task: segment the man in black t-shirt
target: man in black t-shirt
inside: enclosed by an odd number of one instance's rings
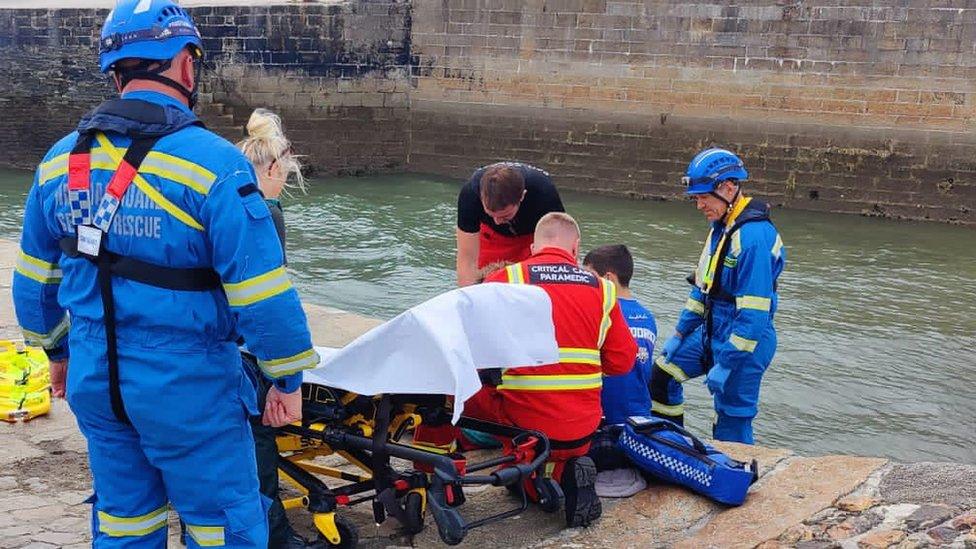
[[[457,247],[457,278],[459,287],[476,283],[478,269],[495,262],[518,262],[530,256],[535,227],[540,218],[548,213],[565,211],[558,192],[547,172],[529,165],[515,162],[504,162],[486,166],[477,170],[462,188],[458,196]]]

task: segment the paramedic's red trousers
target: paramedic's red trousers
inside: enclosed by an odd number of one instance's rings
[[[463,415],[470,418],[519,427],[515,422],[510,419],[505,409],[505,401],[502,395],[493,387],[483,387],[480,391],[465,402]],[[420,425],[415,432],[414,441],[422,446],[430,446],[443,449],[450,449],[461,433],[459,429],[450,424],[439,426]],[[590,445],[588,441],[579,446],[569,449],[559,449],[551,451],[549,461],[553,466],[551,474],[555,480],[560,481],[565,462],[571,458],[586,455]],[[543,429],[543,433],[552,440],[554,440],[550,431]]]

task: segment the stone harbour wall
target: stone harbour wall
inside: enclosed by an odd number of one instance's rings
[[[202,74],[200,115],[212,129],[233,141],[242,138],[248,116],[255,107],[268,107],[281,114],[297,149],[307,157],[311,171],[331,175],[403,170],[406,157],[408,116],[410,3],[387,0],[361,0],[357,1],[282,5],[194,6],[189,8],[203,36],[206,62]],[[0,163],[32,169],[51,144],[69,131],[84,113],[115,92],[109,81],[97,73],[97,43],[100,26],[109,10],[96,8],[0,9],[0,78],[4,82],[1,103],[6,111],[0,126]]]
[[[804,209],[976,224],[976,9],[972,0],[906,0],[896,3],[873,0],[763,0],[687,2],[666,0],[323,0],[300,2],[187,0],[204,36],[208,65],[203,77],[201,113],[210,126],[230,139],[238,139],[253,107],[268,107],[281,112],[296,145],[313,171],[328,175],[412,170],[460,178],[490,160],[515,159],[535,163],[553,172],[560,187],[640,198],[671,199],[679,195],[677,182],[688,159],[702,147],[720,144],[742,154],[751,173],[750,189],[777,204]],[[113,92],[105,80],[93,72],[98,27],[106,12],[103,1],[81,0],[71,9],[53,0],[37,0],[31,9],[0,9],[0,75],[5,116],[0,121],[0,164],[28,167],[90,107]]]
[[[976,79],[976,3],[950,0],[883,2],[867,0],[826,0],[779,2],[767,0],[685,2],[678,0],[414,0],[413,51],[419,59],[417,88],[411,97],[412,133],[409,168],[463,175],[478,161],[515,157],[542,165],[555,174],[563,187],[651,198],[674,197],[686,162],[702,147],[719,144],[742,154],[753,179],[750,187],[774,202],[800,208],[976,223]]]

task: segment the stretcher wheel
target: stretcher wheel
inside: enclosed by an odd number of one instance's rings
[[[445,508],[443,512],[436,522],[437,522],[439,536],[445,544],[453,546],[462,542],[467,533],[467,526],[464,520],[458,511],[454,509]]]
[[[564,495],[560,486],[554,479],[546,477],[538,480],[536,487],[539,499],[538,502],[541,509],[545,512],[550,513],[554,513],[558,511],[563,507]]]
[[[408,533],[412,535],[419,534],[424,528],[425,517],[424,500],[424,495],[418,492],[409,492],[404,499],[404,508],[406,516],[406,523],[404,526]]]
[[[335,514],[335,525],[340,537],[340,541],[337,545],[330,542],[320,533],[317,540],[326,547],[344,549],[351,549],[358,546],[359,536],[357,527],[345,517]]]

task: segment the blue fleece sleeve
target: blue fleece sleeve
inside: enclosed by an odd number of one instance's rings
[[[20,245],[12,285],[13,300],[17,319],[28,344],[43,347],[49,358],[54,360],[68,357],[67,335],[69,328],[69,319],[65,309],[59,305],[57,297],[63,273],[59,265],[61,254],[58,242],[45,221],[49,216],[44,209],[44,190],[38,183],[38,178],[36,174],[27,199]]]
[[[268,207],[257,188],[256,177],[250,164],[242,155],[211,189],[200,215],[211,242],[214,268],[220,274],[229,305],[237,318],[239,331],[246,341],[249,351],[255,355],[264,374],[287,393],[300,388],[303,370],[316,366],[319,358],[313,348],[305,314],[283,264],[282,248]]]

